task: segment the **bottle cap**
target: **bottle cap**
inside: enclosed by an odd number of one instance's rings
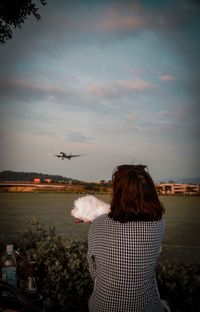
[[[13,244],[10,244],[6,246],[6,250],[8,253],[12,253],[14,248]]]

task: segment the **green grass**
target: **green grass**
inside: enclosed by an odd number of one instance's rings
[[[162,197],[160,198],[164,205],[166,209],[165,220],[166,218],[166,228],[165,235],[163,243],[163,251],[161,255],[162,258],[167,258],[171,262],[175,261],[182,262],[196,262],[200,263],[200,243],[199,239],[200,227],[200,197],[176,197]]]
[[[15,239],[18,233],[23,233],[28,225],[26,221],[32,217],[36,217],[41,223],[51,227],[55,226],[56,230],[63,233],[67,236],[73,238],[81,238],[86,239],[89,227],[89,225],[83,223],[79,224],[75,224],[70,214],[71,209],[73,206],[73,201],[80,195],[36,193],[0,193],[0,235],[9,242]],[[174,261],[183,262],[196,262],[200,263],[200,242],[198,238],[200,231],[200,197],[160,197],[166,209],[165,220],[166,218],[166,230],[163,244],[163,248],[161,258],[169,259],[170,262]],[[96,196],[108,202],[110,197],[106,195]]]
[[[8,238],[14,238],[18,233],[22,233],[27,227],[27,222],[31,217],[35,217],[42,223],[50,227],[54,227],[59,231],[64,233],[68,236],[74,238],[87,238],[89,226],[88,224],[78,224],[74,223],[74,220],[70,213],[75,199],[83,195],[48,193],[0,193],[0,216],[1,224],[0,233],[4,235],[8,235]],[[106,201],[110,200],[108,196],[99,195],[98,197]]]

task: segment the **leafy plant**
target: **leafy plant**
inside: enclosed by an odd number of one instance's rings
[[[159,262],[156,269],[157,273],[157,278],[158,286],[160,293],[161,297],[167,300],[170,304],[171,308],[173,312],[189,312],[195,312],[199,311],[200,303],[200,264],[188,263],[190,264],[178,263],[174,263],[173,265],[168,262],[163,263]]]
[[[34,261],[36,263],[35,274],[39,293],[43,296],[44,304],[47,311],[87,311],[88,300],[89,296],[92,291],[92,282],[87,267],[87,241],[72,240],[65,237],[64,235],[56,233],[55,228],[48,228],[41,224],[35,219],[31,220],[32,225],[26,233],[15,242],[15,248],[17,248],[20,254],[30,261]],[[24,264],[20,257],[18,259],[18,270],[19,282],[20,288],[24,286],[26,277]]]
[[[37,1],[31,0],[1,0],[0,7],[0,43],[3,44],[8,40],[12,38],[12,29],[13,27],[17,28],[21,28],[21,26],[30,15],[34,16],[38,21],[41,17],[38,12]],[[39,1],[42,5],[46,5],[46,1],[44,0],[39,0]]]
[[[58,312],[77,311],[84,312],[88,311],[88,300],[93,288],[87,265],[87,241],[83,240],[72,240],[56,232],[54,228],[49,228],[39,223],[36,219],[32,219],[30,229],[15,241],[15,248],[30,261],[36,262],[35,273],[39,293],[43,296],[44,303],[46,311],[51,312],[55,311]],[[178,263],[172,264],[163,261],[158,263],[156,270],[159,291],[162,298],[167,300],[173,312],[187,311],[194,312],[199,311],[200,301],[200,264],[190,264]],[[19,286],[23,288],[25,283],[26,277],[23,260],[22,262],[19,257],[18,262],[18,268]],[[1,252],[6,245],[2,241],[1,247],[3,246]]]

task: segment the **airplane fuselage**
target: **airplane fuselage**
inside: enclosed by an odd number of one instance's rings
[[[72,160],[70,159],[73,157],[78,157],[82,155],[73,155],[71,154],[67,155],[66,153],[62,152],[59,153],[61,154],[55,155],[55,156],[63,160],[66,159]]]

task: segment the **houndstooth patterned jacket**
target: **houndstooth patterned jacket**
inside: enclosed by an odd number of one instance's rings
[[[95,219],[91,225],[88,236],[88,259],[89,269],[91,276],[94,281],[94,287],[93,292],[89,300],[89,312],[161,312],[163,309],[161,304],[155,276],[155,268],[160,248],[161,243],[164,233],[164,220],[154,221],[142,221],[121,223],[117,221],[113,221],[106,213]]]

